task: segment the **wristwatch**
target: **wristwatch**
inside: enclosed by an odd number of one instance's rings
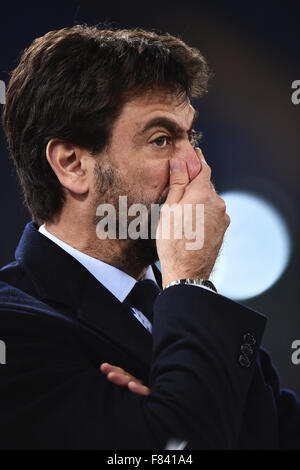
[[[164,289],[164,290],[172,286],[181,284],[182,285],[194,285],[203,286],[208,288],[212,290],[216,293],[217,293],[217,290],[213,283],[209,280],[199,279],[192,279],[186,278],[188,279],[181,279],[173,281],[167,285]]]

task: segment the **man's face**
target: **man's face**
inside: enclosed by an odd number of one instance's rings
[[[182,158],[197,166],[197,156],[190,141],[194,122],[195,111],[188,100],[179,106],[173,96],[162,92],[151,92],[126,103],[120,116],[113,125],[111,142],[107,154],[109,163],[122,181],[128,195],[134,202],[155,203],[166,198],[169,179],[169,161],[173,155]]]
[[[198,158],[193,148],[192,133],[195,115],[195,111],[188,100],[179,105],[174,96],[163,92],[149,92],[141,97],[130,100],[124,106],[120,116],[114,123],[109,148],[100,154],[96,171],[96,206],[106,201],[114,204],[118,209],[118,197],[126,195],[128,199],[128,207],[135,203],[142,203],[150,209],[151,204],[162,204],[166,199],[168,191],[169,177],[169,160],[174,156],[184,159],[189,162],[190,171],[199,170]],[[135,240],[133,245],[142,247],[143,249],[152,247],[152,258],[156,253],[154,240]],[[154,261],[150,256],[149,263]]]

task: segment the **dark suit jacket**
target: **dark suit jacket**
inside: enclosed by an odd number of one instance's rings
[[[266,321],[265,317],[226,298],[201,288],[190,286],[175,286],[163,291],[155,302],[152,336],[123,305],[79,263],[50,240],[39,233],[31,222],[26,228],[16,252],[16,261],[0,270],[0,339],[6,341],[7,355],[6,365],[0,365],[0,448],[5,449],[163,449],[170,438],[186,440],[188,449],[231,449],[244,448],[257,449],[300,448],[300,405],[292,392],[280,390],[277,374],[267,353],[259,348]],[[151,394],[146,397],[135,394],[124,388],[112,384],[98,368],[103,361],[121,366],[151,387]]]

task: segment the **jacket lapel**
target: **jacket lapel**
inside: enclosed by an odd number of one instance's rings
[[[16,251],[16,259],[22,266],[26,273],[34,284],[37,292],[38,298],[59,310],[67,312],[69,316],[75,317],[79,322],[117,346],[119,350],[148,369],[150,363],[152,350],[152,336],[132,314],[126,305],[122,303],[76,260],[57,245],[39,232],[36,226],[31,222],[26,227]],[[153,264],[153,270],[159,285],[161,286],[161,276],[158,268]]]

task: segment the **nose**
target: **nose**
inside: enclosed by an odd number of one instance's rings
[[[177,158],[182,158],[186,162],[188,170],[190,180],[193,180],[199,173],[201,169],[201,164],[199,159],[195,151],[195,150],[189,142],[186,142],[179,146],[178,145],[178,150],[176,150],[176,155],[174,154]]]

